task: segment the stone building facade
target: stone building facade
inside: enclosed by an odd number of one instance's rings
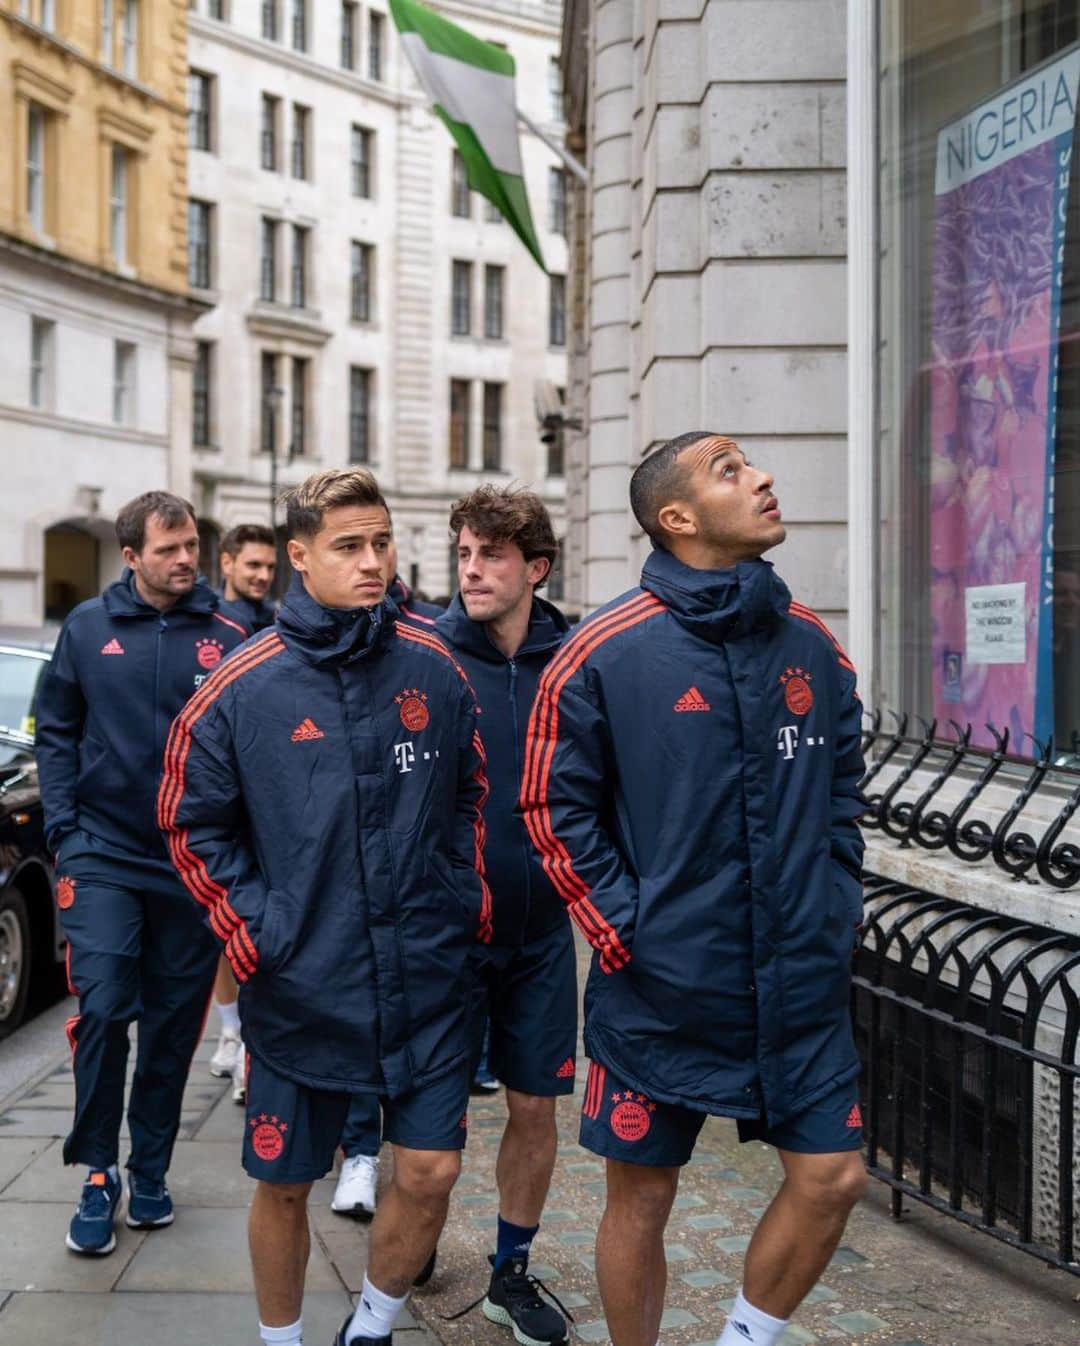
[[[374,470],[389,495],[405,576],[434,596],[452,587],[446,521],[449,503],[482,479],[537,487],[562,523],[562,467],[539,440],[533,389],[539,379],[564,388],[566,364],[561,299],[566,263],[563,177],[557,157],[533,135],[521,132],[525,177],[551,281],[534,263],[509,227],[455,176],[454,142],[431,113],[407,63],[384,5],[238,1],[225,6],[197,0],[190,17],[192,222],[204,244],[190,274],[195,293],[212,306],[197,326],[197,409],[193,448],[196,506],[216,529],[269,518],[271,491],[322,467],[364,462]],[[563,134],[557,65],[560,5],[549,0],[464,0],[434,6],[448,18],[509,49],[516,62],[519,105],[554,138]]]
[[[192,321],[199,311],[187,290],[185,145],[186,7],[182,0],[0,0],[0,287],[0,462],[0,626],[33,626],[64,613],[115,573],[117,557],[110,521],[118,507],[138,491],[168,484],[181,492],[190,489]]]

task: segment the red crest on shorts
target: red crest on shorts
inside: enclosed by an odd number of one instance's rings
[[[426,693],[418,689],[407,688],[394,698],[400,709],[400,719],[406,730],[416,733],[423,731],[430,722],[430,713],[426,704],[427,700]]]
[[[66,910],[73,905],[75,898],[76,880],[65,875],[57,877],[55,888],[57,907]]]
[[[283,1152],[288,1123],[282,1121],[275,1115],[260,1114],[248,1120],[252,1131],[252,1147],[257,1157],[266,1162],[277,1160]]]
[[[208,670],[216,667],[223,657],[224,653],[224,646],[219,642],[209,638],[205,638],[196,642],[195,648],[197,661],[202,668]]]
[[[623,1101],[618,1103],[611,1111],[609,1122],[612,1131],[622,1141],[632,1143],[639,1141],[647,1135],[651,1125],[651,1119],[649,1111],[645,1105],[628,1095]]]
[[[811,676],[805,669],[788,667],[780,677],[780,682],[784,686],[786,706],[791,713],[800,716],[807,714],[814,705],[814,696],[810,686]]]

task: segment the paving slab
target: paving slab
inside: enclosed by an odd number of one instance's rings
[[[197,1287],[208,1292],[246,1293],[251,1289],[251,1272],[247,1239],[247,1213],[242,1209],[192,1210],[179,1215],[174,1226],[147,1236],[117,1282],[119,1291],[184,1291]],[[317,1239],[313,1239],[306,1280],[307,1288],[313,1291],[341,1289],[343,1285]]]
[[[101,1292],[111,1290],[148,1235],[127,1229],[121,1220],[117,1226],[117,1248],[112,1254],[101,1258],[81,1257],[69,1251],[64,1242],[75,1204],[74,1200],[64,1203],[4,1203],[0,1223],[0,1289],[14,1291],[23,1290]]]
[[[55,1139],[26,1137],[4,1137],[0,1131],[0,1198],[5,1191],[33,1161],[38,1155],[53,1152],[53,1163],[58,1162],[59,1154],[54,1148],[59,1144]]]

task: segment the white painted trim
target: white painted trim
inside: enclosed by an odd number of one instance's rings
[[[848,389],[848,462],[849,652],[858,671],[864,704],[875,704],[877,687],[877,636],[878,510],[876,432],[876,324],[877,314],[876,239],[877,53],[876,30],[877,0],[848,0],[847,7]]]

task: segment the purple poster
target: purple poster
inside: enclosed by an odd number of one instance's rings
[[[934,713],[942,724],[951,719],[974,725],[973,742],[990,744],[985,723],[1008,729],[1017,752],[1024,732],[1048,739],[1053,728],[1052,605],[1053,478],[1056,423],[1057,348],[1066,209],[1080,64],[1080,50],[1074,50],[1002,90],[939,133],[935,196],[933,359],[930,369],[932,632]]]

